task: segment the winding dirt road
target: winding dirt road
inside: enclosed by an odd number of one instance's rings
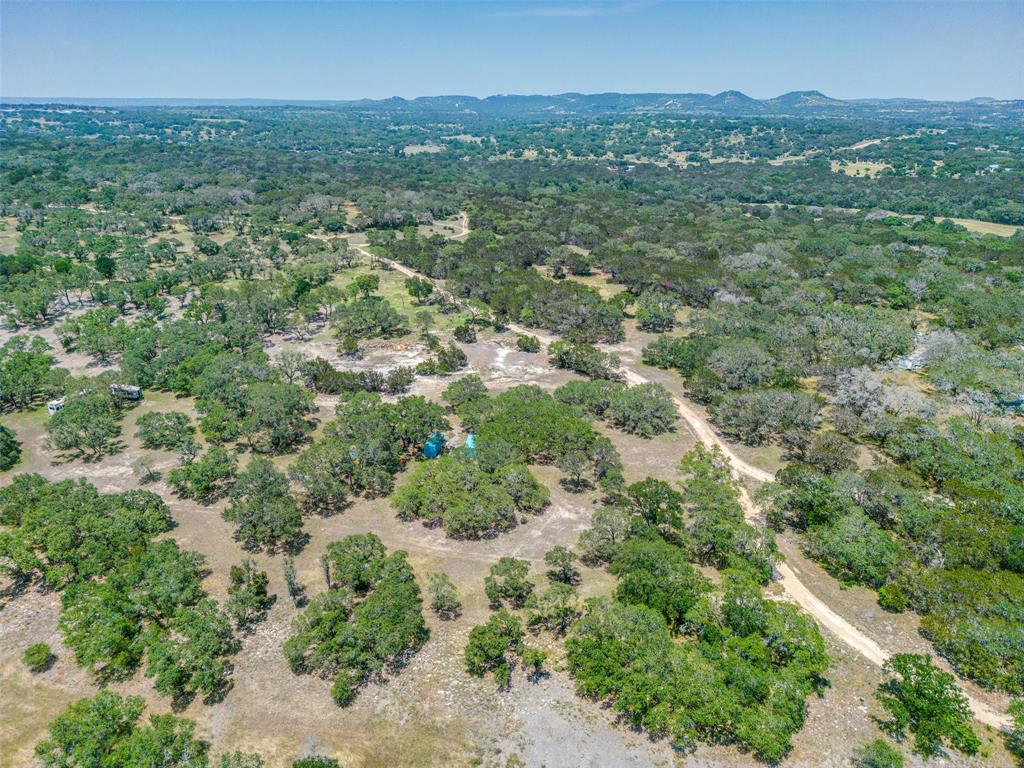
[[[882,666],[892,654],[839,615],[820,599],[801,581],[788,564],[782,562],[777,566],[778,580],[787,598],[796,604],[839,640],[877,666]],[[739,482],[740,502],[749,523],[756,525],[762,525],[762,515],[741,480],[746,477],[758,482],[771,482],[774,478],[774,474],[754,466],[737,455],[701,414],[682,398],[673,396],[674,402],[684,420],[699,440],[707,447],[717,447],[728,458],[733,475]],[[968,700],[976,721],[997,728],[1008,728],[1010,718],[984,702],[968,696]],[[374,255],[364,245],[352,243],[352,247],[365,256],[380,259],[402,274],[411,277],[428,277],[400,263]],[[557,339],[549,334],[510,322],[507,327],[516,334],[536,336],[544,349]],[[650,379],[627,365],[622,365],[621,371],[630,385],[649,383]],[[458,220],[459,230],[451,239],[465,237],[469,232],[467,213],[461,213]]]

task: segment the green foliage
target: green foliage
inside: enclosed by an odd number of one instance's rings
[[[652,291],[646,291],[637,299],[635,312],[638,328],[648,331],[661,332],[672,330],[675,324],[675,316],[679,306],[679,302],[676,296],[666,293],[656,293]]]
[[[193,455],[199,451],[193,436],[195,430],[186,414],[178,412],[150,412],[140,416],[137,422],[138,430],[136,434],[145,448],[176,451],[188,455]]]
[[[63,391],[63,381],[67,374],[63,369],[53,367],[55,360],[49,353],[51,348],[42,337],[35,336],[30,339],[25,336],[20,335],[12,337],[0,347],[0,408],[7,410],[18,410],[30,407],[40,398],[56,395]]]
[[[487,397],[488,392],[479,375],[474,373],[457,379],[447,386],[441,397],[457,411],[466,404]]]
[[[5,471],[17,465],[21,459],[21,444],[18,440],[14,431],[4,425],[0,425],[0,471]]]
[[[50,647],[45,643],[33,643],[26,648],[22,656],[23,663],[31,672],[36,673],[44,671],[50,667],[56,659]]]
[[[519,351],[530,353],[538,353],[541,347],[539,341],[536,337],[527,335],[519,335],[516,339],[516,346]]]
[[[818,685],[828,663],[824,643],[814,624],[791,607],[762,599],[757,588],[746,580],[728,580],[720,608],[706,596],[691,611],[686,621],[687,642],[675,642],[661,613],[644,605],[625,605],[605,599],[588,600],[586,612],[566,642],[567,662],[580,694],[607,702],[631,724],[684,746],[698,740],[735,742],[767,762],[778,762],[789,750],[791,736],[802,726],[805,712],[804,700]]]
[[[433,292],[433,282],[416,277],[410,277],[405,280],[405,287],[410,296],[415,299],[420,304],[426,303]]]
[[[332,758],[321,756],[314,756],[310,757],[296,759],[292,764],[292,768],[340,768],[340,764]]]
[[[184,498],[191,498],[206,504],[210,503],[223,495],[235,480],[237,464],[237,459],[223,447],[214,445],[198,458],[185,458],[181,465],[168,472],[168,481],[175,493]]]
[[[968,701],[957,685],[952,675],[936,667],[929,655],[897,654],[885,662],[884,671],[892,676],[879,686],[875,696],[891,717],[882,724],[885,730],[896,739],[903,739],[908,731],[914,736],[913,751],[927,758],[939,754],[946,745],[967,754],[975,754],[981,745],[971,726],[972,716]]]
[[[339,584],[313,598],[303,612],[294,621],[292,634],[284,644],[284,655],[293,672],[333,678],[332,696],[341,707],[354,701],[360,686],[372,675],[380,674],[385,668],[396,669],[425,642],[428,634],[424,621],[419,590],[403,551],[386,555],[376,536],[364,533],[360,538],[347,537],[330,550],[332,581]],[[356,594],[351,588],[366,585],[366,589]]]
[[[903,768],[904,762],[902,754],[885,740],[879,738],[872,741],[855,751],[852,761],[855,768]]]
[[[579,581],[580,573],[575,564],[579,557],[575,553],[563,546],[557,545],[545,553],[544,561],[548,568],[547,575],[549,579],[567,584],[573,584]]]
[[[78,766],[97,768],[120,768],[124,766],[174,766],[178,768],[206,768],[208,744],[194,737],[194,722],[169,715],[151,715],[149,725],[139,725],[144,707],[141,697],[123,698],[114,692],[100,691],[96,696],[74,702],[50,723],[48,737],[36,744],[35,753],[45,768],[72,768]]]
[[[548,492],[523,465],[507,464],[490,473],[484,471],[481,466],[455,455],[449,455],[416,465],[404,484],[392,495],[391,501],[399,516],[405,519],[419,519],[428,525],[441,525],[449,536],[461,538],[478,538],[507,530],[515,526],[518,513],[536,514],[547,504]]]
[[[103,577],[115,570],[156,535],[170,530],[173,524],[169,509],[157,495],[144,491],[131,491],[119,494],[100,495],[94,486],[80,480],[68,480],[51,484],[37,474],[18,474],[10,484],[0,490],[0,522],[5,528],[0,534],[0,571],[17,580],[42,579],[50,588],[61,589],[73,582]]]
[[[511,654],[518,654],[522,652],[524,634],[521,621],[503,608],[493,614],[486,623],[475,626],[470,633],[464,656],[466,667],[470,674],[480,677],[489,672],[493,673],[494,679],[502,689],[508,687],[511,678],[512,662]]]
[[[408,332],[404,317],[395,309],[387,299],[375,296],[366,296],[335,307],[332,323],[339,338],[352,337],[364,339],[381,338],[391,338],[403,335]]]
[[[641,604],[654,609],[662,614],[672,631],[678,631],[688,613],[711,588],[710,583],[689,563],[683,550],[660,539],[645,540],[635,538],[627,541],[620,547],[610,566],[611,572],[619,577],[615,595],[618,600],[626,604]]]
[[[431,572],[426,575],[428,580],[427,593],[432,610],[442,619],[452,619],[458,616],[461,609],[461,603],[456,588],[447,575],[440,572]]]
[[[69,397],[65,406],[47,421],[47,439],[45,444],[48,449],[97,460],[102,454],[112,452],[119,447],[116,441],[120,437],[123,414],[119,406],[107,393],[91,393],[80,396]]]
[[[520,560],[507,556],[503,556],[490,568],[489,573],[484,580],[484,589],[492,608],[498,608],[504,601],[514,608],[521,608],[534,589],[534,584],[528,578],[530,566],[528,561]]]
[[[607,414],[609,421],[614,425],[629,433],[648,438],[673,430],[678,415],[672,396],[660,383],[645,383],[624,390],[611,400]]]
[[[810,430],[817,426],[819,419],[818,414],[820,406],[812,396],[800,391],[776,389],[753,389],[725,395],[712,409],[713,418],[725,434],[749,445],[759,445],[770,442],[790,430]]]
[[[542,592],[532,592],[526,601],[528,626],[534,630],[544,628],[560,636],[565,634],[580,613],[577,589],[570,584],[557,581]]]
[[[256,456],[239,476],[228,492],[232,502],[224,511],[222,515],[225,520],[236,524],[235,539],[242,542],[245,547],[253,549],[265,548],[270,549],[295,540],[302,528],[302,515],[297,504],[290,494],[287,476],[275,468],[269,459]]]
[[[1007,749],[1019,759],[1024,764],[1024,700],[1018,699],[1010,703],[1007,712],[1011,718],[1010,727],[1005,737]]]
[[[587,377],[614,380],[620,380],[622,375],[617,372],[620,362],[616,355],[603,353],[591,344],[556,341],[549,346],[549,352],[553,364],[560,368],[571,370]]]
[[[263,620],[274,599],[268,595],[268,577],[266,572],[257,570],[255,562],[247,558],[238,565],[232,565],[229,574],[228,600],[225,606],[225,612],[236,624],[239,628],[248,628]]]
[[[252,753],[244,753],[240,751],[234,751],[234,752],[223,754],[218,764],[218,768],[264,768],[265,764],[262,758],[258,754]]]
[[[127,324],[115,307],[98,307],[68,319],[57,329],[57,334],[66,350],[76,350],[96,358],[100,363],[108,363],[113,355],[124,350],[127,346],[134,329]]]

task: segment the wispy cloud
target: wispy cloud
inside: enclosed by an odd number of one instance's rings
[[[494,15],[503,16],[557,18],[585,18],[634,12],[652,4],[649,0],[634,0],[630,2],[587,2],[587,0],[580,0],[576,2],[542,3],[522,3],[519,7],[499,11]]]

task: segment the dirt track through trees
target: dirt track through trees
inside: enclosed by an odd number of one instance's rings
[[[814,618],[823,627],[849,647],[877,666],[881,666],[892,654],[834,611],[814,594],[799,578],[790,566],[783,562],[776,569],[779,577],[777,581],[784,591],[785,596]],[[672,396],[680,413],[696,436],[706,447],[718,447],[729,460],[732,472],[739,482],[740,502],[748,521],[756,525],[762,524],[762,515],[742,482],[744,477],[760,482],[770,482],[775,478],[772,473],[754,466],[739,457],[705,418],[683,399]],[[1010,722],[1009,717],[974,697],[967,697],[976,721],[998,728],[1007,728]],[[398,262],[372,254],[364,245],[351,243],[353,248],[368,258],[378,258],[408,277],[430,278]],[[537,337],[544,349],[557,339],[549,334],[510,322],[507,327],[515,333]],[[650,379],[626,365],[620,369],[630,385],[649,383]],[[465,237],[469,232],[467,213],[461,213],[458,220],[459,231],[449,239]]]

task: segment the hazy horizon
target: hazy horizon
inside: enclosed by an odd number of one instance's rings
[[[424,3],[272,2],[33,2],[5,0],[0,11],[0,97],[48,100],[124,99],[338,101],[436,95],[551,95],[563,93],[714,93],[735,89],[760,100],[799,90],[817,90],[835,99],[896,98],[960,101],[980,97],[1024,99],[1024,4],[1012,2],[954,3],[929,2],[879,3],[527,2]]]

